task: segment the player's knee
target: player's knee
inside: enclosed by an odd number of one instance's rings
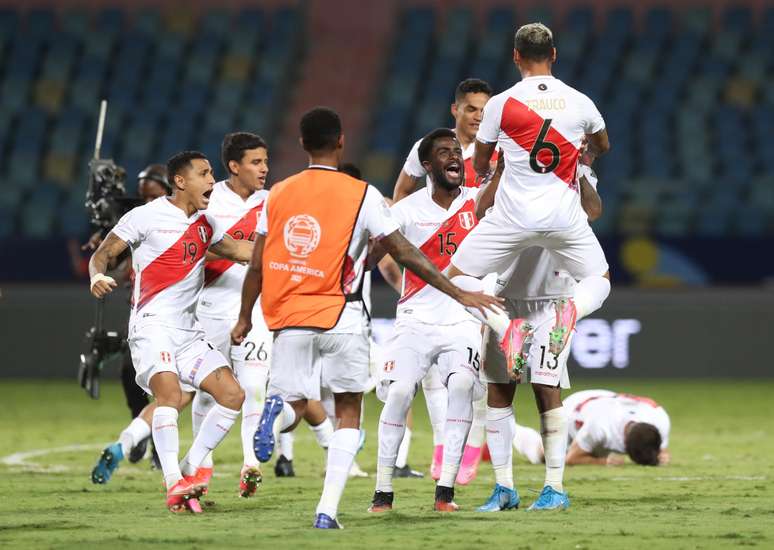
[[[406,409],[407,410],[409,408],[415,392],[415,386],[402,381],[392,382],[389,388],[388,400],[396,405]]]
[[[231,385],[219,396],[218,403],[223,406],[233,410],[241,410],[243,404],[245,399],[245,391],[237,384],[233,384],[233,386]]]
[[[449,396],[449,400],[472,399],[472,393],[475,382],[473,376],[465,372],[451,374],[447,384]]]

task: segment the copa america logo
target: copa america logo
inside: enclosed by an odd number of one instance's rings
[[[284,227],[284,243],[291,256],[298,258],[306,258],[318,247],[321,235],[321,228],[317,220],[313,217],[308,215],[303,214],[291,217],[286,223]]]

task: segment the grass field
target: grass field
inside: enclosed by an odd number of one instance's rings
[[[487,515],[472,511],[488,496],[494,480],[489,464],[482,464],[477,480],[456,492],[462,513],[441,515],[432,512],[433,482],[429,479],[396,481],[396,511],[374,517],[365,512],[373,491],[373,479],[351,479],[339,513],[346,530],[319,532],[310,528],[322,483],[324,459],[307,428],[298,430],[295,462],[298,478],[277,480],[268,467],[258,497],[241,501],[236,494],[241,455],[238,433],[231,433],[216,453],[216,474],[207,499],[213,502],[201,516],[171,515],[164,509],[159,473],[150,471],[146,461],[134,466],[123,463],[108,486],[92,486],[88,475],[102,445],[114,439],[129,419],[117,384],[106,385],[101,401],[90,401],[74,382],[1,382],[0,387],[0,456],[0,547],[43,548],[86,547],[118,548],[175,544],[185,548],[244,547],[267,549],[303,547],[374,548],[725,548],[747,546],[774,548],[774,398],[774,382],[596,382],[594,386],[649,395],[663,404],[672,416],[672,465],[662,468],[588,466],[568,468],[565,483],[573,504],[565,513],[531,513],[523,510]],[[416,402],[415,431],[410,463],[426,471],[432,443],[422,401]],[[516,481],[524,504],[532,503],[542,486],[543,468],[516,459]],[[369,395],[367,406],[368,441],[358,460],[366,471],[375,470],[377,402]],[[516,416],[521,424],[538,425],[530,390],[521,390]],[[190,443],[188,415],[184,415],[182,450]],[[40,450],[21,456],[21,464],[7,465],[9,454]],[[74,450],[45,451],[78,445]],[[576,384],[575,390],[589,388],[589,384]]]

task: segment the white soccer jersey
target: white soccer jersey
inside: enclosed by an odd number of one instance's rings
[[[383,197],[375,187],[368,185],[367,191],[357,219],[345,261],[344,288],[344,294],[354,294],[361,290],[365,271],[369,237],[377,240],[399,229],[398,225],[392,218],[389,207]],[[325,332],[332,333],[362,333],[366,319],[364,307],[365,303],[348,301],[336,326]],[[269,196],[264,203],[263,211],[259,220],[257,232],[266,236],[268,229],[268,218],[271,214],[271,201]],[[312,165],[309,169],[320,169],[335,170],[335,168],[319,165]]]
[[[477,223],[475,212],[475,200],[479,192],[478,188],[462,187],[459,196],[455,198],[449,209],[445,210],[432,199],[430,188],[421,189],[395,204],[391,209],[393,217],[400,227],[407,240],[421,250],[440,271],[444,271],[448,266],[452,256],[460,244]],[[409,270],[404,270],[401,297],[398,304],[396,319],[413,319],[426,323],[446,325],[473,319],[458,302],[423,281]]]
[[[582,210],[575,176],[582,138],[587,134],[597,133],[606,126],[595,105],[588,97],[551,76],[527,77],[509,89],[491,98],[485,107],[477,139],[485,143],[497,143],[505,157],[505,169],[495,198],[494,215],[508,224],[523,230],[542,231],[569,229],[579,223],[585,223],[586,217]]]
[[[563,401],[569,424],[568,438],[575,441],[582,450],[600,456],[613,452],[624,454],[626,452],[624,434],[626,425],[631,422],[642,422],[654,425],[660,433],[662,440],[661,449],[667,448],[669,443],[670,419],[664,408],[651,399],[629,394],[616,393],[605,390],[588,390],[570,395]]]
[[[418,150],[422,140],[420,138],[412,147],[406,159],[403,167],[403,171],[414,178],[421,178],[428,175],[419,158],[419,154]],[[476,173],[472,163],[472,159],[475,148],[475,141],[470,143],[467,147],[464,147],[462,157],[465,168],[465,181],[464,185],[467,187],[477,187],[478,183],[476,180]],[[499,151],[495,151],[492,157],[492,161],[496,161],[498,157]]]
[[[205,210],[197,212],[188,218],[180,208],[173,205],[166,196],[133,209],[122,217],[112,232],[131,247],[132,255],[132,265],[135,275],[132,293],[132,310],[130,318],[130,325],[139,320],[151,320],[168,326],[194,330],[196,304],[204,279],[204,258],[208,247],[222,240],[223,234]]]
[[[241,291],[247,266],[225,259],[219,259],[205,263],[205,278],[204,289],[199,297],[198,313],[211,318],[222,319],[237,319],[241,304]],[[208,215],[215,221],[220,231],[229,235],[236,240],[246,239],[255,241],[256,228],[268,191],[260,190],[253,193],[245,200],[229,188],[225,180],[215,184],[207,210]]]

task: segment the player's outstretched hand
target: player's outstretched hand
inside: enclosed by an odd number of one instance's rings
[[[486,294],[482,292],[473,292],[460,289],[456,298],[463,306],[478,309],[486,318],[487,314],[487,310],[493,313],[497,314],[503,309],[504,299]]]
[[[90,292],[97,298],[102,298],[111,292],[117,285],[116,281],[112,278],[101,273],[99,273],[90,279]]]
[[[247,319],[247,320],[240,318],[235,326],[231,332],[231,339],[233,344],[241,344],[248,334],[252,328],[251,320]]]
[[[93,251],[97,249],[103,240],[101,231],[97,231],[92,235],[86,243],[81,246],[81,251]]]

